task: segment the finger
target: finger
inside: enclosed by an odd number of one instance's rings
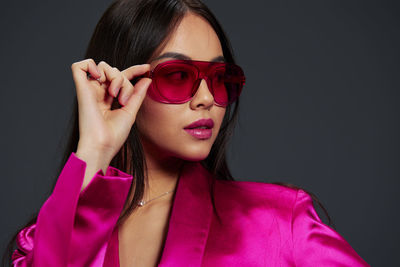
[[[122,71],[123,75],[129,80],[131,80],[135,77],[139,75],[143,74],[149,71],[150,69],[150,64],[143,64],[141,65],[135,65],[128,68]]]
[[[121,105],[124,106],[126,105],[129,98],[133,93],[134,89],[135,89],[131,82],[124,76],[123,76],[124,78],[121,89],[119,95],[118,100]]]
[[[100,70],[101,74],[100,82],[104,83],[108,83],[108,88],[106,88],[109,94],[115,97],[118,95],[118,92],[123,82],[123,76],[121,72],[116,68],[115,67],[111,67],[110,65],[103,61],[101,61],[98,66],[99,70]]]
[[[119,97],[119,101],[122,106],[126,105],[129,99],[133,93],[134,89],[132,81],[136,76],[136,80],[137,79],[144,74],[144,73],[149,72],[151,65],[149,64],[141,64],[143,65],[138,65],[132,66],[122,71],[123,76],[124,75],[125,79],[123,84],[123,88],[120,93]]]
[[[127,101],[126,105],[121,108],[122,109],[126,111],[131,115],[132,115],[132,119],[135,120],[136,116],[137,113],[146,95],[148,88],[151,84],[152,80],[148,78],[142,78],[134,87],[133,93],[132,93]]]
[[[134,87],[131,82],[131,81],[125,78],[122,88],[119,95],[119,103],[123,106],[125,106],[127,104],[128,100],[134,92],[137,82]],[[149,80],[149,78],[140,78],[138,81],[145,79]],[[151,79],[150,80],[151,82]]]
[[[74,80],[78,83],[81,83],[85,81],[85,78],[87,81],[87,73],[89,72],[90,76],[96,79],[98,79],[101,75],[101,74],[95,63],[93,59],[86,59],[81,61],[73,63],[71,66],[71,68]]]
[[[122,90],[123,83],[124,81],[124,77],[120,71],[119,73],[119,70],[113,68],[112,78],[111,78],[112,80],[109,86],[108,90],[109,94],[114,95],[112,96],[117,97],[118,93]]]
[[[89,84],[87,78],[87,71],[94,77],[99,77],[100,73],[93,59],[86,59],[81,61],[73,63],[71,66],[73,78],[75,83],[77,97],[79,106],[82,111],[90,106],[94,103],[95,99],[93,95],[93,91],[89,89]]]

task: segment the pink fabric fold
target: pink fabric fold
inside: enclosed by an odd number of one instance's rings
[[[86,162],[82,160],[72,153],[60,174],[53,192],[40,209],[37,222],[19,233],[17,240],[18,249],[14,253],[12,258],[14,267],[28,266],[32,267],[93,266],[102,266],[108,242],[121,212],[130,188],[133,177],[109,165],[105,175],[101,169],[96,173],[86,188],[81,192],[86,166]]]
[[[270,267],[309,266],[339,267],[337,266],[360,267],[369,266],[339,233],[322,223],[315,210],[310,196],[304,191],[267,183],[215,180],[215,203],[219,219],[213,209],[210,196],[209,184],[214,177],[198,162],[187,162],[181,172],[175,194],[164,248],[159,265],[161,267],[240,266],[266,266]],[[85,189],[80,192],[87,164],[72,153],[60,175],[53,193],[41,208],[37,223],[22,230],[18,235],[17,244],[18,248],[13,255],[13,264],[17,267],[65,267],[119,267],[118,229],[116,223],[121,213],[132,182],[132,176],[112,167],[108,168],[105,176],[100,169]]]
[[[313,206],[311,197],[302,190],[298,190],[296,202],[293,211],[292,225],[293,247],[293,257],[296,266],[322,266],[327,267],[350,266],[354,267],[369,266],[356,252],[341,235],[328,226],[321,222]]]

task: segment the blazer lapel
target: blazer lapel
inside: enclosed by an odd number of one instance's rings
[[[187,162],[183,167],[179,179],[175,194],[169,222],[168,230],[163,252],[159,266],[166,267],[170,266],[179,267],[196,267],[201,265],[212,217],[212,205],[209,190],[209,186],[211,182],[211,174],[198,162]],[[106,267],[112,267],[119,266],[118,227],[116,226],[109,241],[103,266]]]
[[[175,195],[169,223],[167,235],[161,260],[159,266],[165,267],[170,266],[178,267],[183,266],[188,267],[201,266],[202,260],[212,218],[212,205],[209,191],[209,186],[212,178],[210,173],[202,166],[200,162],[187,162],[183,167],[179,179]]]

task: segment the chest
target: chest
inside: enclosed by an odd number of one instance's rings
[[[118,237],[119,255],[120,267],[125,267],[142,266],[146,267],[157,266],[160,260],[162,253],[168,229],[168,223],[170,214],[170,210],[168,206],[161,206],[145,210],[146,209],[140,210],[131,215],[119,228]]]

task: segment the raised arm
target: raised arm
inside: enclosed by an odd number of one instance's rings
[[[91,58],[72,64],[71,68],[75,84],[78,101],[79,117],[79,140],[76,153],[71,154],[58,179],[55,188],[40,210],[36,224],[22,230],[19,234],[17,242],[18,249],[14,253],[12,258],[14,266],[55,267],[80,266],[84,267],[93,266],[102,266],[107,243],[122,210],[132,182],[132,176],[108,165],[125,142],[135,121],[137,112],[145,96],[151,80],[143,77],[134,87],[130,82],[131,79],[144,73],[150,69],[150,64],[132,66],[122,71],[112,67],[103,61],[97,65]],[[119,95],[120,108],[111,109],[113,100]]]

